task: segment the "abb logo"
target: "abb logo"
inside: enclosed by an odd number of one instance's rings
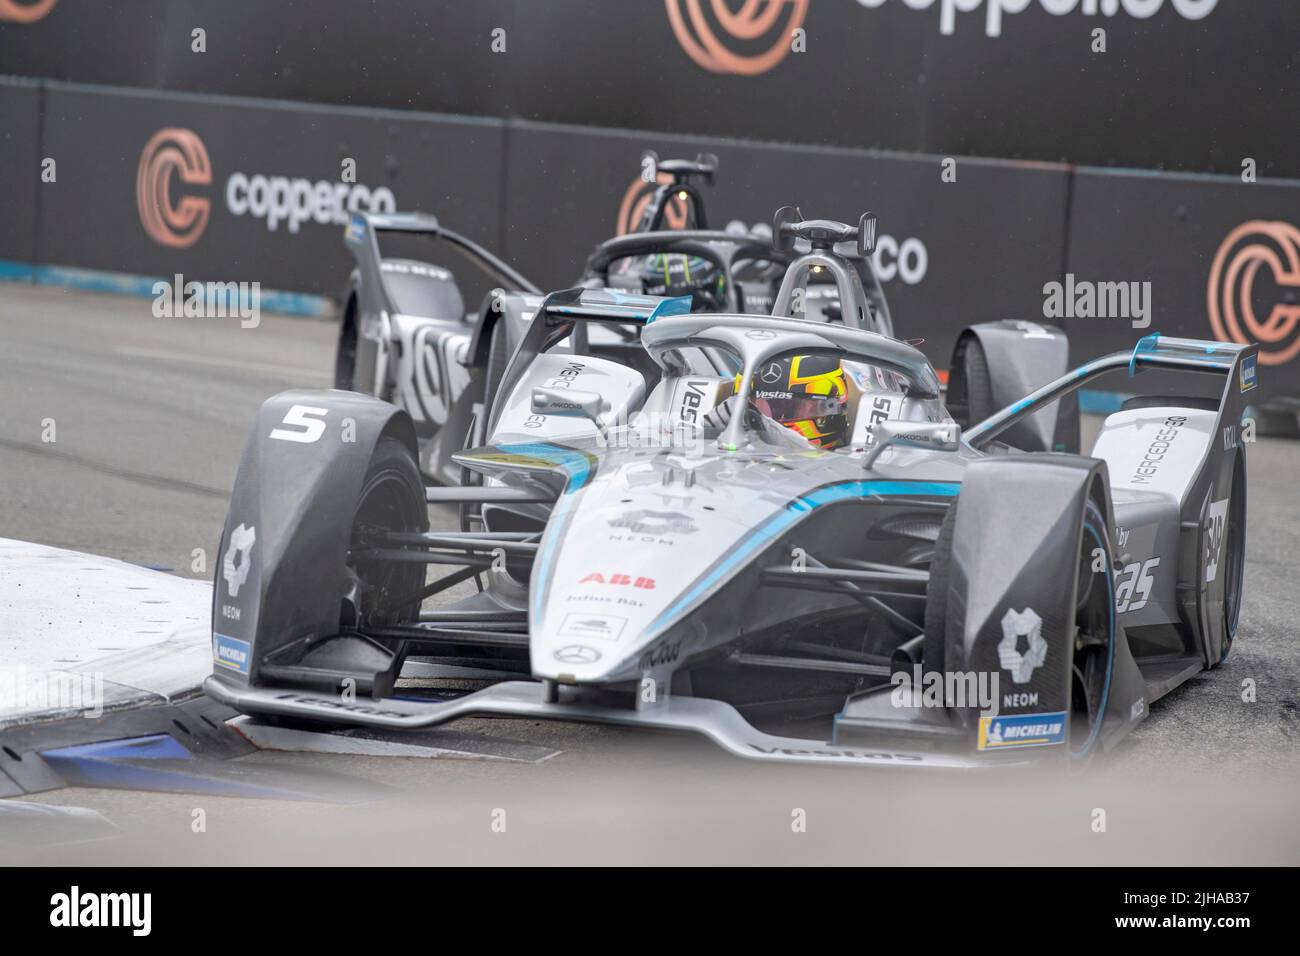
[[[654,579],[642,576],[634,577],[626,574],[618,573],[606,575],[599,572],[593,572],[581,579],[580,584],[603,584],[625,586],[630,586],[643,589],[654,589],[656,585]]]

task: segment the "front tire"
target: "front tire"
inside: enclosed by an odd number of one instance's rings
[[[363,483],[352,525],[349,547],[355,552],[374,545],[377,537],[390,532],[424,532],[429,528],[424,483],[414,454],[403,441],[387,435],[379,440]],[[341,624],[360,627],[408,623],[417,619],[420,603],[405,601],[425,584],[426,565],[361,556],[353,560],[354,587],[341,612]]]

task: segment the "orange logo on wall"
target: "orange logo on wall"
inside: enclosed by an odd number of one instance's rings
[[[616,227],[617,235],[624,235],[636,230],[658,186],[672,183],[672,176],[668,173],[657,173],[656,181],[648,182],[642,178],[638,178],[629,185],[620,204]],[[674,194],[669,200],[664,212],[662,228],[677,230],[685,229],[688,221],[688,212],[686,203]]]
[[[1290,361],[1300,350],[1300,229],[1286,222],[1257,220],[1242,224],[1232,231],[1222,243],[1214,258],[1209,278],[1207,295],[1210,324],[1218,340],[1244,344],[1259,343],[1259,361],[1266,365],[1279,365]],[[1257,299],[1273,300],[1271,308],[1262,319],[1256,311]],[[1267,277],[1260,277],[1260,269],[1267,267]]]
[[[22,2],[22,0],[0,0],[0,20],[6,20],[21,23],[32,23],[46,16],[55,5],[58,0],[31,0],[31,2]]]
[[[202,142],[193,131],[177,128],[167,128],[157,132],[144,147],[139,162],[136,187],[138,210],[144,230],[158,244],[174,248],[186,248],[194,244],[204,231],[210,212],[210,199],[186,195],[174,203],[171,195],[172,173],[176,172],[180,181],[192,185],[211,184],[212,176],[208,154]]]
[[[810,0],[742,0],[739,9],[733,12],[727,0],[707,0],[712,16],[707,16],[702,8],[706,0],[664,0],[668,17],[679,44],[696,64],[711,72],[752,76],[769,71],[791,51],[793,30],[801,26],[806,16]]]

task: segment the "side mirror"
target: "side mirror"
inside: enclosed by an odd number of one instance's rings
[[[537,386],[532,389],[531,404],[533,412],[545,414],[575,415],[585,417],[593,422],[599,429],[601,413],[606,410],[606,403],[600,393],[563,388],[550,388],[542,386]]]
[[[864,457],[863,468],[869,470],[885,448],[892,445],[943,451],[956,451],[960,442],[960,427],[955,423],[925,423],[891,420],[882,422],[869,429],[874,441]]]

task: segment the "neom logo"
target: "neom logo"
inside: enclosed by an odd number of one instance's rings
[[[143,149],[137,171],[136,193],[139,216],[146,234],[158,244],[174,248],[186,248],[194,244],[203,233],[210,214],[210,199],[187,195],[174,204],[171,194],[172,173],[176,172],[181,182],[192,185],[209,185],[212,179],[212,171],[207,151],[199,137],[190,130],[178,128],[164,128],[153,135]]]
[[[32,2],[22,2],[22,0],[0,0],[0,20],[5,20],[21,23],[31,23],[41,19],[47,15],[55,5],[58,0],[32,0]]]
[[[624,235],[636,231],[658,185],[672,183],[672,176],[667,173],[658,173],[655,181],[647,181],[639,176],[629,185],[620,204],[616,225],[617,235]],[[663,228],[681,230],[686,228],[688,213],[685,202],[675,195],[669,199],[664,215]]]
[[[745,0],[735,12],[728,5],[728,0],[707,0],[711,16],[704,13],[704,0],[665,0],[667,15],[676,39],[687,54],[698,66],[715,73],[753,76],[769,71],[791,52],[792,32],[803,25],[811,0]]]
[[[1281,365],[1293,359],[1300,350],[1300,228],[1283,221],[1254,220],[1244,223],[1231,231],[1220,246],[1214,258],[1208,281],[1207,300],[1210,325],[1218,340],[1244,344],[1259,343],[1259,361],[1266,365]],[[1257,290],[1261,299],[1273,301],[1272,307],[1262,321],[1256,311]],[[1260,269],[1267,269],[1267,274],[1261,282]]]

